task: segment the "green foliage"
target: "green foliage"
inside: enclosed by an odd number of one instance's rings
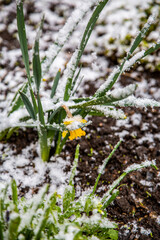
[[[23,101],[24,104],[30,116],[33,120],[36,120],[36,116],[32,105],[26,94],[22,92],[19,92]]]
[[[22,53],[23,59],[25,65],[26,73],[27,71],[27,76],[30,82],[30,74],[29,61],[28,50],[26,34],[25,27],[24,17],[23,10],[23,1],[21,1],[19,2],[21,3],[17,4],[17,24],[19,40]]]
[[[87,125],[80,121],[78,125],[74,124],[74,116],[79,115],[83,118],[87,115],[94,115],[112,117],[123,119],[127,118],[126,117],[123,111],[117,107],[121,106],[152,107],[156,106],[160,107],[160,103],[149,99],[139,99],[132,97],[137,87],[137,84],[132,84],[122,89],[112,90],[112,88],[123,72],[130,68],[138,61],[151,54],[160,48],[160,43],[158,42],[144,50],[135,54],[134,53],[140,44],[144,41],[147,34],[154,25],[154,20],[151,15],[133,42],[126,56],[123,60],[120,66],[116,67],[106,80],[95,93],[94,95],[87,98],[78,98],[74,96],[78,89],[83,77],[80,76],[81,68],[79,65],[80,60],[98,18],[101,12],[106,5],[108,0],[99,1],[95,6],[92,15],[87,24],[78,48],[74,53],[69,63],[62,79],[61,77],[60,69],[55,76],[50,95],[48,98],[49,103],[52,103],[52,107],[44,108],[41,100],[40,93],[41,82],[44,74],[48,71],[52,63],[71,34],[87,12],[90,7],[95,4],[91,3],[81,16],[69,27],[69,20],[58,35],[60,39],[56,40],[53,46],[53,54],[48,54],[41,62],[39,50],[39,41],[43,25],[44,17],[42,19],[36,35],[32,59],[33,73],[32,77],[30,73],[27,40],[25,28],[23,9],[23,1],[21,0],[17,2],[17,21],[18,33],[22,55],[27,75],[28,82],[21,87],[16,94],[11,104],[11,107],[8,114],[8,117],[12,118],[12,113],[19,110],[22,105],[24,105],[28,112],[29,116],[24,116],[23,119],[19,119],[19,124],[3,129],[0,135],[0,139],[10,136],[13,131],[21,126],[28,127],[37,127],[38,135],[39,137],[41,157],[44,162],[49,160],[51,144],[54,140],[55,154],[59,154],[72,131],[82,128]],[[66,116],[69,118],[73,117],[73,125],[68,127],[63,123]],[[62,34],[66,33],[66,39],[61,39]],[[65,136],[62,141],[63,130],[67,132]],[[78,136],[74,133],[75,138]],[[10,131],[9,135],[6,133]]]
[[[18,240],[23,239],[37,240],[46,239],[65,240],[69,238],[72,240],[92,239],[92,237],[101,240],[118,240],[118,235],[117,224],[107,219],[107,214],[105,209],[115,198],[119,194],[119,190],[115,189],[123,178],[129,173],[135,170],[142,169],[140,168],[151,166],[155,167],[153,163],[149,161],[139,164],[134,164],[125,170],[123,174],[109,186],[109,190],[102,198],[95,195],[95,189],[97,185],[97,179],[92,194],[83,194],[77,199],[75,199],[75,191],[73,183],[73,179],[75,175],[75,168],[76,168],[79,156],[79,145],[77,145],[74,162],[71,171],[71,175],[69,183],[66,187],[64,192],[62,202],[57,192],[48,194],[49,186],[47,185],[42,188],[37,195],[34,196],[30,199],[18,198],[18,192],[15,180],[12,180],[11,184],[12,194],[12,199],[8,196],[7,191],[9,186],[1,187],[0,192],[0,239]],[[120,141],[114,148],[109,157],[105,159],[101,168],[101,174],[109,160],[119,145]]]

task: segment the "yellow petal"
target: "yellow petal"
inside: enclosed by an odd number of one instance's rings
[[[71,133],[70,134],[69,139],[72,140],[76,138],[76,136],[74,132],[74,130],[73,130],[69,132]]]
[[[63,131],[62,134],[62,136],[64,139],[67,134],[67,131]]]
[[[83,119],[79,122],[84,123],[88,122],[86,121],[88,120]]]
[[[68,125],[74,122],[73,120],[71,121],[64,121],[63,123],[66,125]]]

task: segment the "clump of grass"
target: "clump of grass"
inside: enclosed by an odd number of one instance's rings
[[[112,90],[112,88],[118,80],[123,72],[129,69],[138,61],[157,50],[160,46],[160,41],[154,44],[146,50],[143,50],[135,54],[134,52],[145,37],[150,28],[154,23],[154,17],[150,16],[147,22],[138,34],[125,57],[120,65],[114,69],[110,75],[93,96],[82,98],[75,97],[82,79],[80,75],[81,69],[79,65],[80,60],[97,20],[101,12],[109,0],[98,1],[94,9],[92,15],[88,22],[78,48],[75,51],[62,77],[59,69],[53,83],[50,96],[48,96],[47,103],[44,107],[40,94],[41,83],[45,73],[47,73],[52,63],[75,28],[90,7],[95,4],[95,0],[90,1],[86,6],[86,11],[83,6],[76,20],[71,24],[72,16],[68,21],[62,30],[60,31],[57,39],[47,53],[45,58],[41,60],[39,52],[39,42],[44,20],[43,16],[35,39],[32,61],[33,74],[30,69],[27,42],[23,12],[23,0],[17,1],[17,23],[19,39],[27,76],[27,82],[19,89],[12,102],[8,112],[9,126],[5,123],[0,133],[0,139],[5,137],[9,138],[13,131],[20,127],[26,127],[37,128],[39,138],[41,157],[43,161],[48,161],[50,154],[51,143],[54,141],[55,150],[55,154],[59,154],[68,138],[71,140],[85,135],[86,133],[82,128],[88,124],[84,118],[88,115],[108,116],[116,118],[125,119],[125,113],[118,107],[129,106],[141,107],[156,106],[160,107],[160,103],[150,99],[142,99],[134,97],[133,94],[137,88],[137,84],[131,84],[123,88]],[[27,109],[28,117],[24,111],[23,106]]]
[[[106,208],[116,197],[120,193],[117,187],[122,179],[129,173],[135,170],[142,169],[140,168],[151,166],[156,167],[150,160],[140,164],[134,164],[127,168],[122,175],[109,186],[109,190],[105,193],[103,197],[99,197],[95,194],[99,179],[106,165],[122,141],[119,141],[109,156],[104,161],[101,167],[95,184],[92,190],[88,193],[84,193],[77,199],[75,198],[74,179],[79,156],[79,145],[77,145],[76,151],[69,182],[65,189],[63,196],[60,196],[57,192],[51,193],[47,193],[49,189],[49,185],[45,185],[39,192],[39,193],[30,199],[22,198],[18,198],[18,192],[15,180],[12,180],[11,185],[11,197],[9,197],[7,191],[10,185],[0,188],[0,240],[17,240],[23,239],[36,240],[40,239],[71,240],[87,240],[92,239],[107,240],[118,240],[118,227],[116,223],[110,221],[107,217]]]

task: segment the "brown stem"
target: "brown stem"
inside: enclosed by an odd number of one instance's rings
[[[74,117],[72,115],[72,114],[69,109],[66,105],[62,105],[62,106],[66,112],[67,113],[67,117],[70,118]]]

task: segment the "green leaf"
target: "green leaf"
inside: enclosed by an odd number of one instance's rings
[[[24,63],[25,64],[26,74],[27,72],[28,81],[30,81],[30,77],[29,60],[28,52],[27,41],[25,27],[24,19],[23,8],[23,0],[20,0],[18,4],[17,5],[17,21],[18,33],[20,44],[21,49]]]
[[[151,54],[160,48],[160,43],[155,43],[157,44],[153,44],[153,46],[146,50],[144,54],[144,57]]]
[[[128,106],[133,107],[145,108],[146,107],[160,107],[160,102],[159,102],[155,100],[144,98],[137,98],[134,96],[129,96],[129,97],[120,101],[118,101],[114,103],[112,103],[113,106],[128,107]]]
[[[136,84],[129,84],[129,85],[123,88],[119,88],[109,92],[110,93],[106,93],[105,97],[104,95],[104,101],[103,98],[103,97],[97,99],[102,99],[102,101],[107,102],[105,103],[110,102],[112,102],[119,101],[128,97],[134,93],[138,85]]]
[[[52,131],[56,130],[60,130],[61,132],[62,128],[59,124],[54,123],[52,124],[46,124],[45,126],[47,130],[54,130]]]
[[[11,183],[12,193],[12,199],[15,206],[16,213],[17,211],[18,213],[18,208],[17,207],[18,203],[18,199],[17,188],[16,181],[14,180],[13,179]]]
[[[6,129],[0,132],[0,141],[4,139],[7,134],[9,130],[9,128]]]
[[[19,127],[12,127],[14,128],[9,128],[6,138],[7,140],[11,137],[13,133],[19,129]]]
[[[88,196],[87,196],[84,208],[84,212],[88,215],[86,216],[89,216],[89,212],[93,210],[93,204],[92,199],[92,195]]]
[[[18,213],[14,212],[13,211],[10,215],[9,229],[8,234],[8,240],[16,240],[17,238],[18,233],[18,229],[20,222],[20,217]]]
[[[7,196],[6,196],[8,188],[8,183],[7,185],[6,183],[4,188],[1,188],[0,193],[0,239],[4,240],[4,235],[5,223],[6,221],[4,213],[6,209],[6,199],[8,200]]]
[[[65,137],[65,138],[62,139],[59,145],[56,153],[59,154],[60,154],[63,148],[63,147],[65,144],[70,134],[69,132],[68,132]]]
[[[43,109],[41,101],[39,94],[37,94],[38,107],[38,111],[39,119],[40,123],[45,126],[45,122]]]
[[[77,104],[69,107],[72,108],[84,108],[89,106],[98,105],[112,105],[112,103],[126,98],[134,93],[137,87],[137,84],[131,84],[121,89],[116,89],[109,93],[104,95],[105,96],[99,97],[90,98],[90,100],[87,98],[85,103],[85,99],[82,98],[83,100],[82,104],[80,99],[74,101],[79,103]]]
[[[4,228],[4,225],[1,219],[0,220],[0,239],[3,240],[4,240],[3,234],[4,230],[3,226]],[[1,198],[0,200],[0,205],[1,203]]]
[[[86,114],[93,116],[100,116],[111,117],[115,119],[126,119],[126,116],[124,112],[120,109],[116,109],[115,107],[101,106],[97,105],[99,106],[87,107],[85,110]]]
[[[33,108],[31,103],[27,96],[27,95],[22,92],[19,92],[23,101],[26,108],[29,114],[33,120],[36,120],[36,115]]]
[[[107,197],[107,201],[103,204],[103,208],[106,209],[115,199],[119,194],[119,190],[115,189],[114,191],[108,199]]]
[[[63,212],[66,212],[71,205],[71,202],[74,201],[75,195],[75,191],[74,186],[68,185],[65,189],[63,199]]]
[[[155,163],[154,165],[153,161],[152,161],[146,160],[148,161],[145,161],[139,164],[133,164],[125,169],[123,173],[121,174],[119,178],[114,181],[109,187],[109,189],[104,195],[102,201],[103,204],[110,195],[113,191],[119,184],[124,178],[126,175],[133,171],[138,170],[145,167],[151,167],[151,166],[155,168]]]
[[[71,88],[71,92],[73,90],[78,79],[82,68],[82,63],[77,74],[73,80],[72,87]],[[73,94],[72,93],[72,95],[73,95]]]
[[[57,113],[62,109],[62,107],[58,107],[57,109],[53,111],[51,115],[50,114],[48,122],[51,124],[54,122],[54,118]]]
[[[100,178],[107,164],[117,149],[120,145],[122,141],[121,139],[114,147],[112,151],[106,159],[104,160],[100,170],[94,186],[92,193],[92,195],[95,194],[96,189]]]
[[[113,229],[109,229],[108,232],[108,234],[111,240],[118,240],[118,231]]]
[[[28,82],[26,83],[24,83],[15,94],[15,95],[11,103],[11,109],[8,114],[8,116],[12,113],[17,110],[22,106],[23,106],[23,102],[21,96],[20,97],[19,92],[23,92],[25,94],[27,92],[28,88]]]
[[[79,80],[77,85],[76,88],[74,88],[71,94],[71,96],[74,96],[78,89],[81,84],[82,81],[84,77],[83,75]]]
[[[50,206],[47,206],[44,210],[43,216],[41,218],[37,227],[36,232],[34,238],[36,240],[40,240],[41,239],[41,235],[42,231],[45,227],[46,226],[46,222],[47,222],[50,211]]]
[[[51,90],[51,94],[50,97],[53,98],[56,92],[56,91],[60,77],[61,73],[61,69],[59,69],[54,80],[53,85]]]
[[[39,53],[39,38],[40,38],[43,25],[44,20],[44,16],[43,16],[38,30],[36,36],[34,45],[33,58],[32,62],[33,68],[33,74],[34,78],[37,91],[39,91],[40,86],[41,82],[42,75],[41,72],[41,65]]]

